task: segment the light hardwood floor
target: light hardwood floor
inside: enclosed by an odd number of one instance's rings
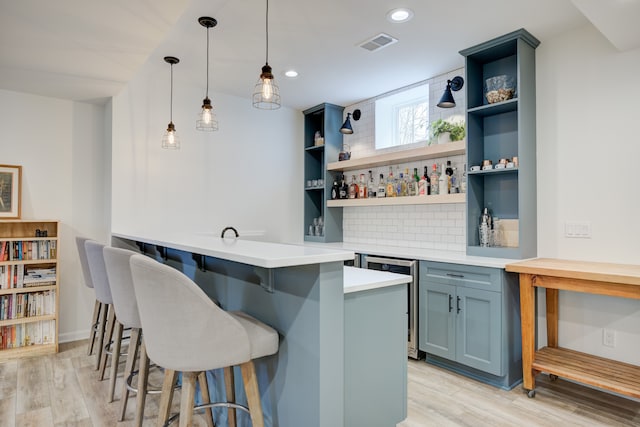
[[[538,377],[537,396],[533,399],[527,398],[519,386],[510,391],[504,391],[429,365],[422,361],[409,361],[409,391],[408,418],[397,427],[456,426],[640,426],[640,403],[568,382],[561,379],[551,383],[545,375]],[[95,426],[131,426],[135,407],[135,396],[130,399],[125,423],[116,423],[121,384],[119,379],[116,391],[116,400],[112,403],[106,403],[108,380],[98,381],[94,365],[94,356],[86,356],[86,341],[61,344],[59,354],[7,362],[0,364],[0,427]],[[154,426],[158,407],[159,396],[151,394],[147,399],[144,426]],[[161,380],[160,373],[152,374],[152,382],[159,385]],[[174,402],[173,412],[177,412],[179,397],[177,392]],[[196,425],[205,425],[200,418]]]

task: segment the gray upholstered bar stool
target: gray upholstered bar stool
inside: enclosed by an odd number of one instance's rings
[[[99,318],[101,314],[106,320],[107,308],[97,298],[95,301],[89,338],[88,355],[92,355],[95,341],[98,336],[99,327],[101,323]],[[76,237],[76,243],[80,261],[85,285],[90,288],[95,292],[87,259],[85,246],[84,245],[85,241],[89,240],[88,238],[80,237]],[[100,341],[98,348],[98,354],[97,359],[100,360],[101,356],[102,346]]]
[[[180,427],[191,425],[194,404],[195,382],[197,377],[203,390],[208,390],[205,371],[225,367],[225,382],[227,386],[227,401],[233,394],[233,384],[227,380],[230,367],[240,365],[249,408],[230,402],[215,403],[201,406],[213,407],[218,406],[249,411],[253,427],[263,427],[264,423],[260,397],[253,360],[262,357],[274,354],[278,351],[278,335],[275,330],[243,312],[227,312],[219,307],[191,280],[181,272],[142,255],[133,255],[130,260],[141,323],[145,334],[145,340],[149,356],[157,364],[165,369],[165,377],[159,411],[159,425],[167,421],[170,406],[175,372],[182,372],[183,376],[180,412]],[[202,393],[204,402],[209,400],[208,393]]]
[[[147,391],[147,382],[149,371],[149,363],[144,342],[131,272],[130,257],[137,253],[129,250],[105,246],[103,250],[104,261],[111,291],[116,317],[113,354],[118,354],[120,350],[120,344],[123,328],[131,328],[130,341],[123,379],[121,398],[119,421],[124,420],[130,390],[137,393],[136,399],[135,426],[142,426]],[[109,393],[112,400],[113,398],[118,366],[114,357],[111,367],[109,381]],[[137,384],[137,389],[130,386],[135,373],[134,367],[138,349],[140,353]]]
[[[87,240],[85,243],[86,255],[92,280],[98,301],[110,307],[107,321],[101,323],[98,343],[103,347],[97,351],[102,355],[98,358],[97,365],[97,369],[100,369],[99,379],[103,381],[106,368],[108,354],[106,349],[111,343],[116,318],[111,291],[103,256],[103,249],[105,245],[93,240]],[[111,351],[113,357],[111,362],[117,365],[120,353]],[[113,396],[110,396],[109,402],[113,400]]]

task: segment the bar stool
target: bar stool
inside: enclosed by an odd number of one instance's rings
[[[107,309],[101,302],[96,299],[95,301],[91,327],[89,336],[88,355],[92,355],[94,345],[99,328],[100,322],[100,318],[101,311],[105,318]],[[85,285],[95,292],[90,272],[84,242],[90,239],[82,237],[76,237],[76,243]],[[99,346],[97,359],[100,360],[102,346],[100,344]]]
[[[130,341],[123,379],[119,421],[124,420],[130,390],[137,393],[136,400],[135,425],[139,427],[142,425],[147,392],[154,393],[147,390],[147,383],[149,371],[149,359],[147,355],[143,337],[129,261],[131,256],[137,253],[129,250],[105,246],[103,250],[104,261],[111,291],[116,316],[114,344],[113,354],[118,354],[120,350],[120,342],[123,328],[131,328]],[[111,399],[113,399],[117,373],[117,364],[114,359],[111,365],[109,391]],[[134,369],[135,361],[138,351],[140,352],[139,367],[137,373]],[[137,388],[131,386],[132,378],[138,373]]]
[[[106,368],[108,353],[106,349],[112,341],[114,328],[116,317],[113,307],[113,300],[104,260],[103,253],[104,244],[88,239],[85,243],[86,254],[93,284],[96,292],[96,298],[103,304],[109,307],[107,322],[101,322],[98,342],[102,348],[98,348],[98,357],[96,369],[100,369],[99,379],[103,381]],[[112,356],[112,363],[117,365],[120,353],[111,350]],[[114,399],[112,394],[109,401]],[[118,346],[121,339],[118,339]]]
[[[142,255],[133,255],[130,261],[140,318],[145,334],[145,340],[150,358],[165,369],[165,377],[160,405],[158,424],[167,422],[175,372],[182,372],[183,376],[180,411],[180,427],[191,425],[193,410],[205,407],[223,407],[240,409],[249,412],[253,427],[263,427],[264,423],[260,397],[253,360],[262,357],[274,354],[278,351],[278,335],[275,330],[242,312],[227,312],[219,307],[191,280],[181,272]],[[248,407],[230,402],[209,403],[208,393],[202,393],[205,404],[194,408],[195,381],[197,377],[202,390],[208,390],[205,371],[225,367],[225,382],[227,386],[227,400],[231,397],[233,384],[226,379],[229,368],[240,364],[247,399]]]

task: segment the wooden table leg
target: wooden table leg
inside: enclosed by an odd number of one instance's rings
[[[533,285],[533,275],[521,273],[520,276],[520,294],[521,316],[522,352],[523,374],[523,387],[529,391],[535,389],[535,377],[532,366],[535,350],[535,289]]]
[[[558,297],[559,291],[556,289],[546,288],[546,310],[547,332],[547,346],[553,348],[558,348]]]

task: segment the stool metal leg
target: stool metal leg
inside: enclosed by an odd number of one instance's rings
[[[99,327],[97,344],[96,359],[96,363],[95,370],[99,370],[103,349],[104,338],[107,316],[109,309],[109,305],[105,304],[102,304],[102,310],[101,310]]]
[[[264,421],[256,375],[254,363],[251,359],[250,361],[240,365],[249,409],[253,427],[264,427]]]
[[[89,342],[87,355],[92,355],[95,341],[98,332],[96,328],[99,324],[99,318],[102,307],[102,304],[97,300],[95,300],[94,308],[91,325],[89,337]]]
[[[134,426],[141,427],[142,425],[147,393],[147,383],[149,371],[149,359],[147,355],[144,339],[142,337],[140,347],[139,370],[137,384],[136,409]]]
[[[226,395],[225,397],[227,402],[235,402],[235,387],[234,372],[233,367],[224,367],[224,373],[225,389]],[[228,417],[229,427],[236,427],[236,411],[231,405],[228,409]]]
[[[119,359],[121,344],[122,334],[123,328],[121,323],[116,320],[115,323],[115,329],[114,336],[115,334],[112,356],[112,361],[110,369],[109,386],[109,403],[113,402],[114,396]]]
[[[106,331],[103,340],[103,344],[108,343],[112,340],[114,327],[115,323],[115,311],[112,306],[110,308],[108,318]],[[105,372],[107,361],[108,354],[102,349],[102,356],[100,362],[100,380],[103,380]]]
[[[198,374],[198,380],[201,392],[202,399],[203,405],[207,405],[211,403],[210,399],[208,383],[206,375],[206,370]],[[211,407],[206,406],[205,409],[205,416],[207,423],[207,427],[215,427],[213,423],[212,411]]]
[[[134,369],[135,362],[139,345],[140,328],[132,328],[129,347],[123,378],[124,378],[121,396],[120,415],[119,421],[123,421],[125,417],[129,394],[129,390],[126,383],[128,377]]]
[[[198,373],[196,372],[182,372],[182,387],[180,409],[180,418],[179,427],[191,427],[192,423],[195,392],[195,383]]]
[[[157,423],[157,427],[163,427],[170,417],[170,412],[174,389],[177,379],[177,372],[173,370],[165,369],[165,374],[162,389],[161,399],[160,399],[158,416]]]

